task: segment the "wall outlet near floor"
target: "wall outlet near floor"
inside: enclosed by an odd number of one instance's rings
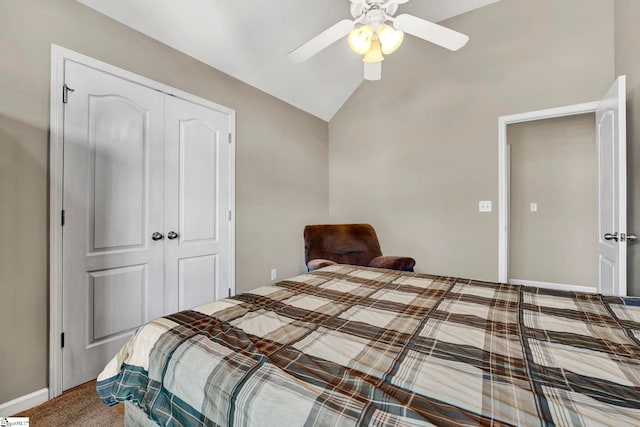
[[[270,274],[271,280],[276,280],[277,278],[277,269],[273,268],[275,269],[271,269],[271,273]]]
[[[491,212],[492,210],[492,201],[479,201],[479,212]]]

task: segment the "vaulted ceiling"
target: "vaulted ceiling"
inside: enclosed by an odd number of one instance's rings
[[[349,50],[346,40],[340,40],[303,64],[292,64],[286,56],[289,52],[341,19],[350,18],[348,0],[157,0],[77,0],[82,3],[120,22],[280,99],[328,122],[363,81],[363,65],[360,58]],[[399,7],[398,13],[409,13],[434,22],[438,22],[497,1],[493,0],[413,0]]]

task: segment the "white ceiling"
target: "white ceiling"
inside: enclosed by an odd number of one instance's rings
[[[363,67],[360,57],[351,52],[345,40],[339,41],[303,64],[293,64],[288,59],[286,54],[341,19],[350,18],[348,0],[134,0],[77,0],[82,3],[124,24],[187,54],[257,88],[328,122],[362,82]],[[497,1],[493,0],[414,0],[399,7],[398,13],[409,13],[431,21],[438,22]]]

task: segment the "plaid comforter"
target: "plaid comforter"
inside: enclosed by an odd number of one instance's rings
[[[140,329],[98,377],[97,392],[107,405],[131,399],[161,425],[281,426],[418,425],[640,425],[640,308],[620,298],[592,294],[559,292],[525,287],[357,267],[336,265],[229,298],[154,320]]]

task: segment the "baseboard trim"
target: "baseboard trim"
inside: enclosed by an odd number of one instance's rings
[[[575,285],[563,284],[547,282],[543,282],[527,280],[515,279],[509,279],[509,284],[529,286],[557,290],[577,292],[597,293],[597,289],[595,287],[591,287]]]
[[[48,400],[49,391],[47,387],[39,390],[22,396],[5,403],[0,404],[0,416],[4,417],[8,417],[32,408],[45,402]]]

